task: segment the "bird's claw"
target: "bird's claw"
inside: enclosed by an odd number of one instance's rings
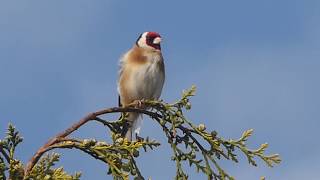
[[[144,99],[140,100],[135,100],[134,103],[135,103],[137,108],[143,108],[143,103]]]

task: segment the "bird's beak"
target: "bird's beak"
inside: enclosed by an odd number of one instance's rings
[[[153,40],[153,44],[160,44],[161,40],[162,40],[161,37],[157,37]]]

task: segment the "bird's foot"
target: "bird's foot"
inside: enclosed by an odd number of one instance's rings
[[[134,103],[136,104],[136,108],[143,108],[144,107],[143,103],[144,99],[140,99],[142,100],[135,100]]]

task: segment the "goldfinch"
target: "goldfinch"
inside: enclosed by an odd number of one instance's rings
[[[124,54],[120,60],[120,68],[118,82],[119,106],[125,106],[135,101],[144,100],[156,100],[160,97],[164,83],[165,79],[165,68],[163,56],[162,56],[160,43],[161,41],[161,37],[158,33],[154,32],[145,32],[141,34],[132,48]],[[141,126],[141,118],[138,117],[141,116],[137,113],[130,112],[127,117],[127,126],[123,127],[122,136],[126,138],[130,141],[132,140],[132,133],[139,134]]]

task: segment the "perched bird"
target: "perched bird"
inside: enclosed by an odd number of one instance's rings
[[[129,51],[124,54],[120,60],[120,67],[118,83],[119,102],[119,106],[125,106],[135,101],[144,100],[156,100],[160,97],[164,83],[165,79],[165,69],[163,56],[162,56],[160,43],[161,41],[161,37],[158,33],[154,32],[143,32],[139,37],[134,45]],[[140,118],[138,113],[130,112],[127,118],[127,127],[123,128],[122,136],[127,138],[130,142],[132,139],[132,133],[139,134],[142,119]]]

